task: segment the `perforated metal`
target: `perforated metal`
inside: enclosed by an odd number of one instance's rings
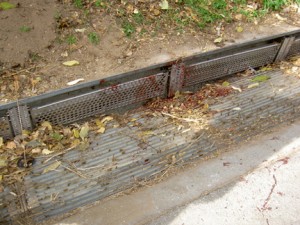
[[[0,137],[3,137],[4,139],[8,139],[13,137],[13,135],[9,121],[8,117],[0,117]]]
[[[266,47],[263,47],[243,52],[219,58],[207,61],[192,65],[186,68],[185,75],[184,86],[191,86],[207,81],[215,79],[238,72],[243,71],[250,67],[254,68],[268,64],[273,62],[276,55],[281,44],[273,44]]]
[[[110,110],[122,107],[156,97],[165,95],[166,92],[168,75],[164,73],[150,76],[132,81],[109,87],[89,93],[81,95],[39,107],[33,108],[31,110],[31,114],[34,124],[37,124],[43,121],[49,121],[54,124],[65,124],[80,120]]]
[[[288,57],[294,56],[298,54],[300,54],[300,39],[296,39],[298,40],[295,40],[291,47],[289,52],[287,56]]]

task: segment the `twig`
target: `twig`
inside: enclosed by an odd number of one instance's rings
[[[162,114],[170,117],[173,118],[181,120],[188,122],[193,122],[198,123],[199,121],[203,121],[203,119],[198,119],[184,118],[178,117],[171,114],[162,112]]]
[[[75,173],[76,174],[80,177],[84,178],[85,179],[89,179],[89,178],[82,174],[68,167],[61,165],[62,167],[70,171],[71,172]]]
[[[71,147],[61,152],[57,153],[53,155],[49,158],[44,161],[43,163],[46,163],[55,157],[63,154],[75,148],[77,146],[72,146],[74,147]]]

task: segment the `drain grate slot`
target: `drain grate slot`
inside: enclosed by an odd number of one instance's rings
[[[38,124],[44,121],[48,121],[54,124],[67,124],[73,122],[111,110],[144,101],[155,97],[164,96],[166,93],[168,75],[164,73],[155,75],[112,86],[96,91],[46,105],[34,108],[31,109],[31,114],[34,124]]]
[[[207,61],[192,65],[186,68],[186,72],[184,81],[183,86],[186,87],[196,85],[208,81],[223,77],[224,76],[234,74],[234,73],[243,71],[249,68],[249,67],[254,68],[268,64],[273,62],[276,55],[281,44],[273,44],[268,46],[247,51],[223,57]]]

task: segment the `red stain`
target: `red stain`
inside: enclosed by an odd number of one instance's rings
[[[277,160],[277,162],[283,162],[282,165],[288,164],[289,157],[285,157],[285,158]]]
[[[102,85],[106,82],[104,79],[103,79],[99,81],[99,84]]]
[[[111,90],[116,91],[117,91],[118,87],[118,85],[116,83],[115,85],[111,85]]]

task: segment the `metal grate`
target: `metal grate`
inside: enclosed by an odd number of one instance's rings
[[[143,101],[152,98],[165,95],[166,93],[168,74],[164,73],[150,76],[136,80],[112,86],[86,94],[45,105],[40,107],[32,108],[31,113],[34,125],[44,121],[48,121],[54,124],[65,124],[80,120],[101,113],[114,109]]]
[[[250,67],[254,68],[268,64],[273,62],[276,55],[281,44],[273,44],[268,46],[231,55],[207,61],[192,65],[186,68],[184,81],[183,86],[192,86],[207,81],[215,79],[238,72],[243,71]]]
[[[8,117],[0,117],[0,137],[3,137],[4,139],[8,139],[12,137],[13,137],[13,135],[9,121]]]
[[[296,39],[298,40],[295,40],[291,47],[289,52],[287,56],[288,57],[294,56],[295,55],[300,54],[300,39]]]

